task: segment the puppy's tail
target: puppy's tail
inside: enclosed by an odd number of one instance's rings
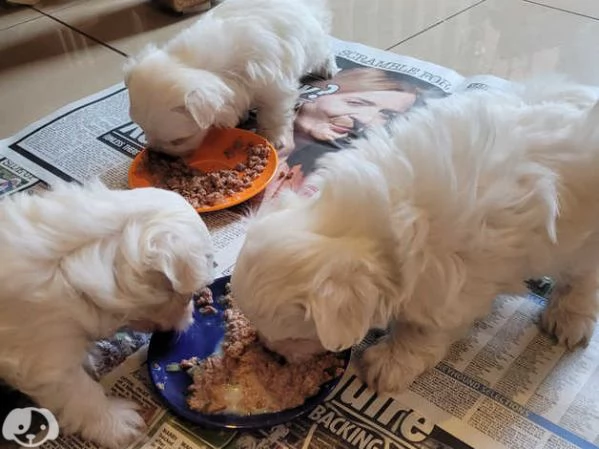
[[[559,103],[564,104],[584,110],[590,108],[597,100],[599,91],[593,87],[580,84],[569,81],[567,77],[557,74],[548,74],[531,79],[519,86],[518,90],[525,103],[532,105],[537,105],[547,103]]]

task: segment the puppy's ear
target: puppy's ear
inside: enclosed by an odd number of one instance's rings
[[[203,244],[193,243],[188,239],[198,238],[193,236],[187,236],[184,240],[181,235],[168,229],[162,229],[155,231],[151,229],[143,240],[143,264],[164,274],[171,283],[175,291],[182,294],[191,293],[210,282],[212,268],[207,258],[212,257],[212,247],[205,247],[203,252],[198,252],[198,248]]]
[[[185,96],[185,109],[191,116],[198,126],[199,128],[204,129],[208,128],[213,125],[215,118],[215,110],[213,106],[222,107],[222,104],[212,105],[210,101],[206,99],[202,92],[198,89],[194,89],[194,90],[187,92]]]
[[[372,326],[379,301],[379,292],[374,283],[373,273],[367,261],[359,259],[361,252],[354,249],[340,248],[334,260],[329,262],[324,270],[324,277],[318,284],[311,299],[309,309],[315,324],[318,336],[325,349],[332,351],[339,351],[349,348],[362,340]]]
[[[233,127],[237,125],[239,118],[233,106],[234,98],[234,93],[221,78],[213,74],[206,72],[200,72],[197,75],[203,83],[200,85],[197,84],[187,91],[184,102],[185,108],[200,128],[205,129],[212,126]]]

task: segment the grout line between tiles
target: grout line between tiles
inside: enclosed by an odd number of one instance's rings
[[[7,30],[26,23],[43,18],[44,16],[40,14],[40,15],[33,17],[28,18],[19,22],[4,28],[0,28],[0,32],[3,31]],[[39,12],[36,10],[28,6],[27,8],[32,10],[36,12]]]
[[[528,0],[523,0],[521,1],[539,6],[551,9],[570,14],[594,20],[599,21],[599,17],[596,17],[581,13],[553,6],[537,2],[538,1]]]
[[[117,53],[126,58],[129,56],[129,55],[118,49],[100,40],[89,34],[70,25],[62,20],[35,7],[31,8],[48,18],[70,29],[75,32],[80,34],[102,46]]]
[[[451,15],[432,24],[426,28],[405,38],[398,42],[385,49],[387,51],[388,51],[397,46],[432,29],[445,22],[450,20],[459,15],[469,10],[478,6],[487,1],[488,0],[479,0],[479,1]]]

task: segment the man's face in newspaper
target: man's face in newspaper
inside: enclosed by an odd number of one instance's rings
[[[416,96],[410,92],[392,91],[365,91],[361,92],[336,93],[329,95],[324,95],[312,102],[305,103],[300,109],[296,122],[296,127],[316,140],[329,141],[347,137],[354,133],[362,131],[367,127],[384,124],[398,115],[408,110],[415,102]]]

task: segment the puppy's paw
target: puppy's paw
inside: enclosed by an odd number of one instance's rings
[[[409,360],[413,358],[413,355],[408,355],[403,361],[401,356],[397,352],[397,348],[392,348],[390,341],[388,339],[384,339],[366,350],[362,356],[361,365],[363,379],[369,387],[379,393],[383,393],[396,394],[406,390],[409,386],[421,372],[421,368],[409,365]]]
[[[314,73],[314,75],[323,79],[330,79],[336,75],[340,70],[336,62],[336,57],[332,54]]]
[[[291,154],[295,148],[295,144],[292,133],[290,135],[284,136],[275,142],[275,148],[277,149],[280,156],[287,156]]]
[[[340,72],[341,69],[337,66],[336,59],[335,55],[331,56],[327,62],[323,71],[323,76],[327,79],[333,78],[336,74]]]
[[[108,398],[108,409],[101,411],[97,411],[96,418],[93,422],[84,423],[81,432],[82,437],[96,442],[105,447],[111,449],[122,449],[126,447],[131,443],[141,436],[142,432],[145,428],[145,424],[142,418],[136,410],[139,408],[134,402],[118,398]]]
[[[564,345],[571,350],[579,346],[586,347],[592,337],[595,325],[595,320],[591,317],[562,308],[549,306],[543,313],[541,317],[541,326],[544,331],[556,337],[559,345]]]

